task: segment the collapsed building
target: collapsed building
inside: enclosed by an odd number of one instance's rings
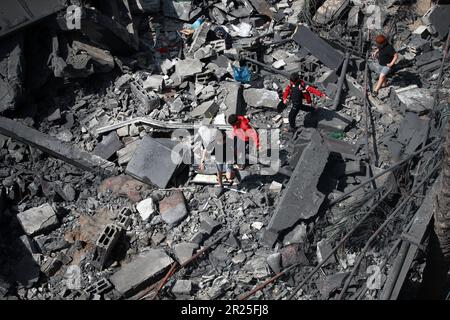
[[[450,5],[432,1],[282,0],[189,0],[41,1],[37,7],[32,1],[2,0],[0,18],[0,299],[330,299],[360,299],[443,298],[448,290],[448,264],[437,264],[436,254],[449,259],[449,94],[450,89],[448,47]],[[279,168],[271,171],[263,160],[238,171],[240,178],[219,197],[212,194],[217,183],[213,162],[203,170],[188,160],[199,156],[194,144],[199,122],[224,130],[230,129],[227,119],[231,114],[250,115],[254,128],[269,131],[276,137],[270,148],[279,153]],[[281,96],[292,72],[299,72],[304,81],[321,89],[330,99],[315,101],[318,111],[298,114],[302,125],[295,133],[279,131],[287,122],[288,109],[281,110]],[[369,94],[377,76],[368,69],[374,36],[383,32],[401,55],[387,86],[375,98]],[[252,75],[247,85],[233,79],[233,66],[243,59]]]

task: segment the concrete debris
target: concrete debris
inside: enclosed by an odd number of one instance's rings
[[[429,90],[424,88],[420,88],[416,85],[412,85],[407,87],[394,90],[391,91],[391,103],[398,106],[403,114],[407,112],[414,112],[420,114],[430,111],[433,105],[433,98]]]
[[[150,298],[172,264],[174,272],[160,288],[157,299],[213,299],[234,300],[257,288],[249,299],[377,299],[381,297],[405,299],[418,296],[415,283],[435,294],[440,291],[428,283],[433,251],[426,247],[435,189],[430,188],[442,170],[442,139],[450,89],[448,57],[443,59],[449,25],[447,4],[418,1],[413,7],[400,1],[208,0],[41,1],[38,7],[29,1],[7,0],[0,11],[0,278],[0,300],[105,300]],[[380,74],[373,62],[377,62],[375,39],[380,34],[389,35],[389,41],[399,56],[378,94],[373,93]],[[221,131],[229,138],[224,148],[230,163],[220,164],[221,149],[199,134],[207,126]],[[238,128],[248,123],[257,133],[260,145],[256,152],[239,148],[246,138]],[[394,213],[394,218],[364,252],[367,240]],[[356,230],[324,265],[319,265],[350,230]],[[302,79],[300,92],[289,82],[294,71]],[[372,72],[365,78],[366,65]],[[247,163],[239,165],[233,156]],[[316,272],[303,283],[310,271]],[[294,107],[300,97],[303,105]],[[400,250],[391,246],[400,242]],[[294,119],[297,127],[289,128]]]
[[[172,293],[176,295],[177,296],[188,296],[191,294],[192,290],[192,282],[189,280],[177,280],[175,284],[172,289]]]
[[[331,69],[336,71],[341,65],[345,57],[341,54],[324,40],[311,31],[310,29],[304,26],[300,25],[297,30],[293,37],[296,42],[301,46],[306,48],[312,55],[316,57],[324,64]]]
[[[174,253],[177,260],[180,264],[182,264],[186,262],[190,259],[191,259],[194,253],[194,251],[198,249],[198,244],[194,243],[178,243],[180,244],[176,244],[173,248]]]
[[[122,267],[110,277],[110,280],[116,290],[120,292],[125,297],[130,296],[147,284],[149,281],[157,279],[174,261],[161,249],[150,249],[148,251],[138,254],[129,262],[121,266]]]
[[[139,213],[141,217],[142,220],[145,221],[147,220],[155,213],[156,209],[156,204],[155,204],[153,199],[152,198],[148,198],[143,200],[136,205],[136,209]]]
[[[38,207],[32,208],[17,214],[17,217],[23,229],[28,236],[33,236],[47,232],[52,230],[59,226],[59,221],[54,210],[50,204],[46,203]]]
[[[159,202],[159,210],[161,217],[161,219],[171,226],[176,225],[182,221],[187,214],[187,209],[185,203],[185,199],[183,193],[179,191],[175,191],[172,195],[165,198]]]
[[[181,163],[182,159],[182,155],[156,140],[149,137],[150,136],[145,136],[139,144],[126,168],[126,173],[145,183],[154,184],[161,188],[165,188],[167,186],[173,175]],[[166,160],[170,158],[170,162]]]
[[[243,91],[244,98],[247,105],[254,107],[264,107],[276,109],[281,101],[276,91],[272,91],[263,89],[247,89]]]
[[[302,154],[279,203],[267,226],[267,231],[274,233],[279,233],[294,225],[299,219],[307,219],[317,214],[318,210],[325,198],[323,194],[315,188],[327,162],[329,152],[321,140],[320,135],[316,133]],[[271,246],[273,245],[273,238],[265,236],[265,243]]]

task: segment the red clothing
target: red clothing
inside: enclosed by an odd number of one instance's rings
[[[319,97],[321,97],[325,96],[325,94],[316,88],[305,84],[303,80],[300,83],[300,88],[304,88],[307,92],[303,92],[303,96],[308,104],[310,104],[312,100],[311,97],[310,93],[311,93]],[[292,81],[286,88],[283,94],[283,101],[286,101],[291,94],[291,87],[295,85]]]
[[[245,116],[237,116],[237,120],[236,124],[233,125],[232,137],[237,137],[241,140],[247,142],[251,138],[255,143],[258,148],[259,148],[260,144],[259,137],[255,129],[250,126],[249,121]]]

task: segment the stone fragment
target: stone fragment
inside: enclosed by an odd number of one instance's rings
[[[188,214],[183,193],[179,191],[175,191],[172,195],[165,198],[159,202],[159,210],[161,217],[161,219],[171,226],[177,225]]]
[[[274,91],[263,89],[256,89],[253,88],[244,90],[244,99],[247,105],[254,107],[265,107],[269,108],[276,109],[281,101],[276,91]]]
[[[47,203],[38,207],[32,208],[18,214],[17,213],[17,217],[24,230],[26,234],[30,236],[34,236],[52,230],[58,226],[59,222],[55,212],[51,206]]]
[[[146,221],[155,213],[156,207],[156,206],[153,199],[152,198],[148,198],[139,202],[136,206],[136,208],[140,215],[142,220]]]

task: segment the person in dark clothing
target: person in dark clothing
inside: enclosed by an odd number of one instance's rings
[[[324,93],[313,87],[305,84],[300,78],[299,74],[296,72],[290,75],[290,83],[286,88],[283,94],[283,104],[286,105],[289,97],[291,99],[292,105],[288,118],[289,120],[289,131],[296,131],[296,118],[301,109],[306,112],[310,112],[317,109],[310,106],[306,106],[302,103],[304,98],[308,104],[312,103],[311,93],[319,97],[327,97]]]
[[[382,86],[386,84],[386,79],[387,75],[391,72],[393,65],[397,62],[398,58],[398,54],[393,47],[387,40],[385,36],[381,35],[378,35],[375,40],[377,48],[372,54],[372,57],[378,59],[378,62],[372,62],[369,66],[373,71],[379,73],[379,78],[376,86],[374,90],[374,95],[378,95],[379,91]]]

